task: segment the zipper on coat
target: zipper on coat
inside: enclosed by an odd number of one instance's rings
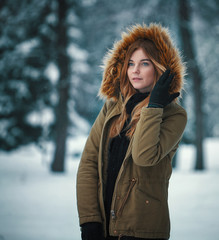
[[[119,208],[118,209],[116,216],[119,217],[120,217],[122,213],[126,202],[128,198],[130,193],[136,182],[137,181],[136,178],[132,178],[130,181],[130,183],[127,193],[124,198]]]
[[[114,210],[111,210],[111,215],[113,220],[117,219],[116,218],[116,215]]]

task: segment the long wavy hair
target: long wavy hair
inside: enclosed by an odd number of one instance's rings
[[[120,90],[124,100],[122,108],[122,113],[118,117],[113,120],[110,132],[110,137],[112,138],[118,135],[121,131],[128,117],[125,106],[128,101],[133,94],[137,93],[137,90],[133,88],[130,82],[127,74],[128,64],[131,57],[134,52],[138,49],[142,49],[151,61],[154,67],[155,71],[155,76],[153,88],[159,78],[166,69],[163,65],[160,64],[159,53],[156,47],[152,41],[147,39],[139,39],[130,45],[127,52],[121,73],[120,80]],[[127,128],[126,136],[131,138],[135,131],[137,124],[139,120],[142,107],[146,107],[149,102],[150,94],[148,97],[136,105],[132,112],[131,120]]]

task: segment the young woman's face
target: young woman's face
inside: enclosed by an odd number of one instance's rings
[[[150,92],[152,89],[155,78],[155,71],[154,67],[152,63],[145,53],[141,48],[139,48],[133,53],[129,61],[127,72],[128,77],[130,82],[134,88],[140,92],[144,93],[146,92]]]

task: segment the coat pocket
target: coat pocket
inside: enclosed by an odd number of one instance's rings
[[[138,186],[135,190],[134,197],[131,202],[133,211],[136,215],[135,221],[136,221],[139,230],[143,230],[145,229],[152,230],[154,227],[159,225],[163,218],[164,214],[164,200],[162,196],[161,198],[162,184],[158,183],[155,183],[151,185],[153,186],[148,185],[144,188]]]

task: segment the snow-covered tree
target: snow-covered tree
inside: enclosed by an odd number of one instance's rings
[[[80,21],[81,3],[75,0],[56,0],[57,6],[57,23],[56,34],[57,38],[56,45],[56,55],[57,53],[56,63],[59,70],[59,76],[57,84],[58,101],[56,107],[55,130],[55,150],[51,167],[51,170],[57,172],[63,172],[65,169],[65,164],[66,145],[67,137],[71,134],[75,135],[76,129],[78,128],[82,131],[87,129],[87,125],[85,123],[85,129],[80,128],[81,124],[79,122],[84,120],[80,118],[75,110],[77,88],[83,88],[85,85],[79,75],[84,73],[88,67],[86,64],[87,52],[80,48],[80,41],[82,33],[78,25],[80,26]],[[69,127],[70,123],[75,126],[72,132]]]
[[[36,143],[42,137],[44,128],[43,124],[47,121],[43,115],[43,111],[51,106],[50,95],[52,88],[51,82],[45,74],[45,70],[48,63],[52,56],[50,49],[50,40],[45,33],[50,24],[47,17],[50,10],[50,5],[45,1],[40,1],[32,0],[31,2],[19,0],[17,1],[8,0],[1,5],[0,12],[0,102],[0,135],[1,149],[7,150],[11,150],[22,145],[35,141]]]

